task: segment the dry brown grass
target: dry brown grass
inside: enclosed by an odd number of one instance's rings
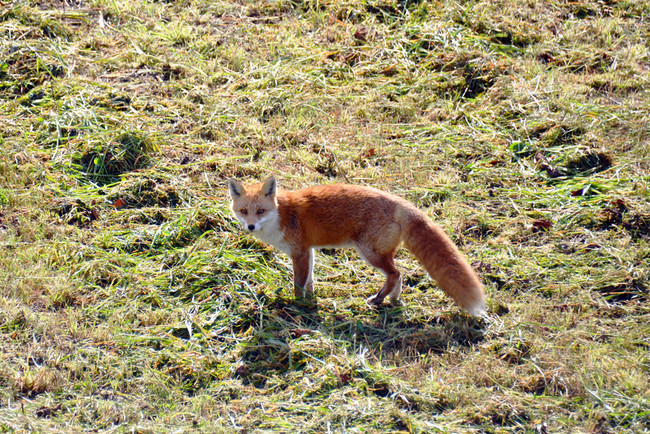
[[[93,2],[19,1],[0,6],[0,397],[0,430],[202,431],[355,432],[640,432],[649,430],[648,312],[650,207],[648,188],[650,55],[647,45],[649,7],[646,2],[446,2],[339,1]],[[474,321],[454,307],[406,252],[398,257],[405,276],[404,307],[369,310],[363,301],[382,278],[351,251],[327,251],[316,256],[316,310],[292,303],[289,259],[242,233],[228,213],[224,179],[231,176],[252,179],[275,174],[284,189],[338,180],[371,185],[398,193],[424,208],[455,240],[479,272],[489,292],[490,321]]]

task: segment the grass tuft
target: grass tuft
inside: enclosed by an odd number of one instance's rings
[[[73,163],[80,165],[85,176],[92,182],[101,186],[117,182],[122,174],[147,167],[150,162],[150,155],[156,148],[151,139],[139,133],[129,132],[118,133],[114,138],[104,138],[106,142],[94,144],[89,144],[87,151]]]

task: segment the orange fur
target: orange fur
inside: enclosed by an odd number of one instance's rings
[[[368,299],[369,304],[378,305],[388,296],[393,303],[397,302],[401,291],[401,275],[394,265],[394,256],[402,241],[444,291],[461,307],[474,315],[481,315],[485,309],[485,292],[477,276],[448,236],[421,211],[407,201],[397,196],[369,187],[340,184],[316,186],[294,191],[277,191],[276,180],[272,176],[262,183],[245,185],[231,178],[229,184],[233,212],[243,225],[262,240],[289,254],[293,261],[296,295],[304,296],[313,294],[313,249],[325,247],[354,247],[367,262],[386,274],[386,282],[376,294]]]

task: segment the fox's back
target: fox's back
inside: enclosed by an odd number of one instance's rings
[[[394,195],[373,188],[344,184],[333,184],[310,187],[295,191],[279,191],[277,199],[281,225],[288,233],[295,232],[299,236],[304,237],[310,245],[319,246],[344,244],[367,236],[369,232],[379,233],[384,230],[401,230],[401,224],[404,220],[404,215],[413,212],[414,208],[410,203]]]

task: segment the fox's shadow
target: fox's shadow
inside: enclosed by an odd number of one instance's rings
[[[451,347],[468,347],[483,340],[485,331],[485,324],[481,321],[469,316],[462,312],[446,312],[431,318],[426,318],[407,315],[408,307],[395,307],[383,305],[371,310],[360,318],[355,317],[353,312],[351,317],[339,316],[333,316],[328,323],[322,323],[323,332],[339,328],[340,324],[350,324],[347,334],[341,334],[340,338],[359,342],[375,354],[378,359],[398,353],[404,357],[413,356],[418,357],[423,354],[444,352]]]
[[[412,358],[417,359],[423,354],[441,353],[455,347],[469,347],[484,339],[486,324],[461,312],[446,312],[431,318],[406,318],[406,307],[381,306],[374,309],[360,308],[359,312],[349,311],[342,313],[324,312],[318,305],[297,303],[292,299],[277,297],[267,303],[262,321],[253,340],[244,345],[241,357],[243,363],[237,374],[245,381],[260,387],[264,385],[271,371],[278,373],[294,370],[299,370],[311,359],[326,358],[332,346],[320,348],[312,343],[305,344],[306,340],[316,335],[322,335],[328,340],[346,347],[348,352],[361,353],[370,360],[384,360],[398,357],[403,360]]]

